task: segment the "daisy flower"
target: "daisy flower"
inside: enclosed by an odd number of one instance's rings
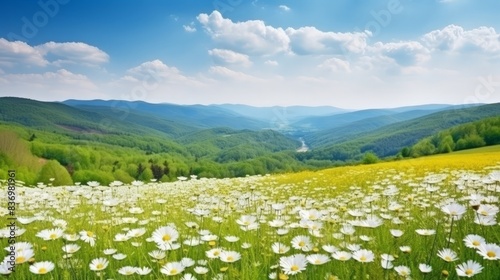
[[[402,236],[404,232],[401,230],[395,229],[391,229],[390,231],[391,235],[395,238],[398,238]]]
[[[307,265],[307,261],[305,255],[301,254],[297,254],[291,256],[285,257],[281,257],[280,260],[280,266],[283,271],[286,275],[294,275],[300,273],[304,270],[305,270]]]
[[[326,263],[330,260],[328,256],[323,254],[313,254],[307,256],[306,259],[310,264],[315,265],[321,265]]]
[[[137,267],[136,269],[136,273],[139,275],[147,275],[152,272],[152,269],[148,267]]]
[[[209,271],[209,269],[205,267],[201,266],[198,266],[193,269],[195,273],[202,275],[208,273]]]
[[[457,254],[452,250],[448,248],[443,248],[445,249],[440,250],[437,255],[442,259],[446,261],[446,262],[450,262],[458,260]]]
[[[83,230],[79,232],[80,236],[80,239],[87,243],[89,243],[91,247],[95,246],[95,242],[96,238],[95,234],[93,232],[89,231],[88,231]]]
[[[409,277],[411,272],[409,267],[400,265],[402,266],[398,266],[394,267],[394,269],[398,274],[398,275],[407,278],[405,277]]]
[[[187,273],[185,274],[184,274],[182,278],[179,280],[197,280],[197,278],[195,278],[192,274],[188,273]]]
[[[170,244],[174,242],[178,239],[179,235],[178,231],[174,228],[170,226],[167,226],[156,229],[153,233],[152,236],[154,242],[158,244],[163,244],[168,243]]]
[[[160,270],[160,272],[166,275],[170,276],[177,275],[183,272],[185,268],[184,267],[180,262],[172,262],[165,264]]]
[[[423,273],[430,273],[432,271],[432,267],[430,265],[421,263],[419,265],[419,270]]]
[[[63,251],[68,254],[72,254],[78,251],[81,247],[79,245],[75,244],[67,244],[62,247],[62,249]]]
[[[484,238],[478,235],[472,234],[470,234],[466,236],[465,237],[463,240],[465,244],[466,247],[471,248],[479,248],[480,245],[485,244],[485,242],[486,242]]]
[[[30,259],[34,257],[34,251],[31,249],[23,249],[25,250],[16,251],[15,254],[15,263],[17,264],[21,264],[26,262]]]
[[[94,258],[89,265],[90,270],[95,271],[101,271],[105,269],[108,265],[109,263],[107,259],[103,258]]]
[[[49,261],[45,261],[41,262],[37,262],[33,264],[29,267],[30,272],[34,273],[35,274],[44,274],[48,273],[54,269],[55,267],[54,263],[53,263]]]
[[[374,259],[374,254],[372,251],[364,249],[363,249],[353,252],[352,258],[356,260],[363,263],[368,262],[372,262]]]
[[[187,257],[185,257],[181,259],[181,263],[185,268],[193,266],[195,263],[196,262],[192,259]]]
[[[116,254],[113,254],[112,257],[117,260],[122,260],[126,258],[127,256],[127,255],[120,253]]]
[[[15,268],[10,264],[6,261],[2,261],[4,262],[0,263],[0,275],[6,275],[11,274],[14,270],[15,272]]]
[[[42,238],[42,239],[47,241],[50,240],[54,240],[58,239],[63,236],[64,230],[60,228],[56,228],[52,229],[46,229],[41,231],[36,234],[36,236]]]
[[[275,254],[283,254],[287,253],[290,249],[290,247],[286,245],[279,242],[276,242],[272,244],[272,249]]]
[[[469,278],[481,272],[483,268],[478,262],[471,260],[469,260],[466,262],[458,265],[456,268],[457,275],[463,277],[467,277]]]
[[[136,273],[137,269],[135,267],[129,266],[123,266],[125,267],[121,267],[118,271],[121,275],[132,275]]]
[[[106,255],[112,255],[116,253],[117,251],[118,250],[113,248],[109,248],[104,250],[103,249],[103,253]]]
[[[342,251],[337,251],[333,253],[332,256],[334,259],[342,261],[346,261],[350,259],[351,259],[352,255],[350,252]]]
[[[441,210],[446,214],[447,214],[455,219],[461,219],[462,215],[466,212],[466,207],[462,205],[455,202],[451,202],[453,203],[450,203],[441,207]]]
[[[237,252],[233,251],[222,251],[220,255],[220,260],[223,262],[228,263],[232,263],[237,261],[241,259],[241,254]]]
[[[218,248],[214,248],[208,251],[206,251],[206,256],[211,259],[215,259],[219,258],[222,251],[222,249]]]
[[[299,249],[303,251],[310,251],[312,248],[312,244],[311,240],[308,236],[300,235],[295,237],[294,237],[291,242],[293,248],[295,249]]]
[[[496,244],[490,243],[486,243],[488,244],[483,244],[478,247],[478,249],[477,253],[482,256],[483,256],[484,259],[493,260],[495,260],[500,259],[500,246],[499,246]]]

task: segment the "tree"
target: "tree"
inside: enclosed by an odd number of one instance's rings
[[[49,183],[51,178],[54,178],[53,185],[72,185],[73,183],[71,177],[66,168],[61,165],[58,161],[54,160],[49,160],[42,168],[38,176],[38,182]]]
[[[408,147],[404,147],[401,151],[401,156],[404,157],[410,157],[411,151],[412,150]]]
[[[31,142],[35,140],[36,139],[36,135],[34,133],[30,136],[29,141],[30,142]]]
[[[375,153],[371,152],[366,152],[363,158],[362,163],[365,164],[370,164],[377,163],[379,160],[378,156]]]
[[[455,147],[455,144],[451,135],[446,135],[440,142],[438,148],[438,152],[441,153],[448,153],[453,151]]]

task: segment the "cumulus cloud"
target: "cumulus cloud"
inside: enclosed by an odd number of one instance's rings
[[[321,31],[314,27],[309,26],[296,29],[287,27],[286,32],[290,39],[291,45],[291,50],[295,53],[300,55],[315,54],[343,54],[347,52],[358,53],[363,53],[367,46],[367,39],[369,35],[363,32],[347,33],[325,32]]]
[[[500,53],[500,34],[496,32],[493,27],[485,27],[483,26],[475,29],[467,30],[460,26],[454,25],[449,25],[442,29],[432,31],[422,36],[422,41],[430,48],[435,50],[455,52],[468,51],[479,51],[489,53]]]
[[[243,22],[233,22],[232,20],[223,18],[220,12],[214,10],[210,15],[206,14],[200,14],[197,18],[211,38],[223,48],[251,55],[270,55],[288,51],[289,39],[285,31],[281,28],[276,28],[266,25],[262,20],[251,20]]]
[[[63,43],[49,42],[35,47],[39,52],[45,56],[51,55],[57,58],[53,63],[57,65],[61,65],[67,63],[74,63],[90,65],[99,65],[105,63],[109,61],[109,55],[95,46],[92,46],[85,43],[77,42],[67,42]]]
[[[279,5],[279,8],[284,11],[287,12],[291,10],[292,9],[285,5]]]
[[[9,41],[3,38],[0,38],[0,65],[11,67],[17,65],[27,65],[40,66],[42,67],[48,65],[49,62],[45,59],[43,54],[40,51],[24,42],[18,41]]]
[[[349,72],[352,70],[351,69],[349,61],[347,61],[337,58],[329,58],[323,62],[319,65],[317,66],[320,68],[335,72]]]
[[[426,61],[430,58],[430,51],[426,48],[420,43],[415,41],[409,41],[405,42],[385,43],[378,42],[374,44],[373,49],[375,53],[379,53],[394,60],[398,65],[403,66],[410,66],[422,63]]]
[[[172,83],[181,82],[185,82],[189,80],[188,77],[184,76],[176,67],[172,67],[168,66],[161,61],[157,59],[158,60],[148,61],[143,63],[131,69],[127,70],[127,75],[122,78],[122,80],[127,81],[139,81],[162,82],[168,82]]]
[[[184,30],[187,32],[191,33],[196,31],[196,28],[192,26],[188,25],[183,25]]]
[[[250,60],[248,55],[243,54],[235,52],[230,50],[224,49],[213,49],[208,51],[209,55],[211,55],[214,59],[216,63],[221,64],[230,64],[241,65],[246,67],[251,65],[252,63]]]

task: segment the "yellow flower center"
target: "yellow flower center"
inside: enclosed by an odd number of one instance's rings
[[[171,236],[167,234],[165,234],[164,236],[163,234],[162,240],[165,241],[170,241],[171,240]]]
[[[305,246],[305,242],[303,241],[301,241],[297,244],[301,247]]]
[[[52,239],[56,239],[57,238],[57,234],[53,233],[51,234],[50,234],[49,238]]]
[[[173,268],[175,269],[171,269],[171,274],[174,275],[178,273],[177,269]]]
[[[98,270],[102,270],[104,267],[104,265],[100,263],[96,265],[96,269]]]
[[[492,251],[488,251],[486,255],[491,258],[495,258],[496,257],[496,253]]]
[[[94,235],[94,233],[90,231],[87,231],[86,233],[88,237],[92,238]]]
[[[472,275],[473,274],[473,270],[469,268],[469,270],[468,268],[465,272],[466,275]]]
[[[480,242],[478,241],[473,241],[472,244],[474,246],[479,246],[480,244]]]
[[[314,261],[316,265],[317,264],[320,264],[321,263],[319,259],[318,259]]]
[[[39,268],[38,273],[41,274],[46,274],[48,272],[46,268],[42,267],[43,268]]]
[[[361,256],[360,259],[361,262],[364,262],[368,259],[364,256]]]
[[[232,262],[230,261],[234,261],[234,258],[232,256],[228,256],[227,259],[227,261]]]
[[[450,256],[447,256],[443,259],[446,261],[451,262],[452,260]]]
[[[212,254],[215,256],[219,256],[220,252],[218,251],[216,251]]]
[[[25,262],[26,261],[25,257],[21,256],[20,256],[16,258],[16,264],[20,264]]]
[[[299,270],[299,267],[296,265],[292,265],[290,269],[291,271],[295,271],[294,272]]]

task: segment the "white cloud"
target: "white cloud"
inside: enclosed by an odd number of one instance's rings
[[[274,66],[278,66],[279,64],[277,61],[273,60],[266,60],[264,63],[267,65]]]
[[[468,30],[464,30],[463,27],[455,25],[449,25],[442,29],[432,31],[422,36],[422,41],[429,47],[435,50],[455,52],[471,52],[478,51],[486,53],[493,53],[500,54],[500,34],[496,32],[493,27],[484,27],[484,26],[474,29]]]
[[[98,86],[85,75],[73,73],[65,69],[60,69],[54,72],[35,73],[15,74],[8,74],[3,76],[4,80],[0,94],[5,95],[24,97],[42,100],[64,100],[71,97],[84,96],[87,98],[102,98],[102,92],[98,91]],[[71,91],[71,95],[67,94]]]
[[[262,79],[246,74],[242,72],[232,70],[222,66],[213,66],[209,68],[209,73],[222,78],[237,81],[242,81],[253,82],[262,81]]]
[[[157,82],[167,81],[170,82],[178,82],[187,81],[188,79],[186,76],[182,75],[180,71],[175,67],[168,66],[161,61],[157,59],[152,61],[145,62],[136,67],[129,69],[126,76],[122,78],[129,81],[140,80],[153,80]]]
[[[288,51],[289,38],[282,28],[276,28],[266,25],[262,20],[251,20],[243,22],[233,22],[232,20],[223,18],[220,12],[214,10],[210,15],[204,14],[200,14],[197,18],[207,32],[215,42],[219,44],[222,48],[231,49],[241,53],[252,55],[270,55]]]
[[[63,43],[49,42],[35,47],[35,49],[45,56],[51,55],[56,57],[58,59],[52,62],[59,66],[66,63],[75,63],[89,65],[99,65],[105,63],[109,61],[109,55],[103,51],[96,47],[84,43],[78,42],[69,42]]]
[[[351,70],[350,64],[349,61],[347,61],[337,58],[329,58],[319,65],[317,66],[320,68],[335,72],[350,72]]]
[[[0,38],[0,65],[4,65],[10,67],[17,65],[22,65],[45,66],[49,63],[44,57],[42,53],[38,50],[28,45],[27,43],[19,41],[13,41],[15,42],[8,41],[3,38]]]
[[[248,55],[243,54],[235,52],[230,50],[222,49],[213,49],[208,51],[209,55],[211,55],[217,63],[222,64],[234,64],[241,65],[247,67],[251,65],[252,63],[250,60]]]
[[[295,53],[300,55],[317,54],[343,54],[348,52],[357,53],[363,53],[367,46],[367,38],[370,36],[364,32],[348,33],[322,32],[314,27],[309,26],[296,29],[287,27],[286,32],[290,39],[291,43],[291,50]]]
[[[371,48],[375,53],[379,53],[394,60],[398,65],[403,66],[410,66],[422,63],[430,59],[430,51],[418,42],[414,41],[406,41],[408,42],[384,43],[378,42]]]
[[[186,32],[190,32],[191,33],[196,31],[196,28],[192,26],[188,25],[183,25],[183,27]]]
[[[279,8],[284,11],[287,12],[291,10],[292,9],[285,5],[279,5]]]

